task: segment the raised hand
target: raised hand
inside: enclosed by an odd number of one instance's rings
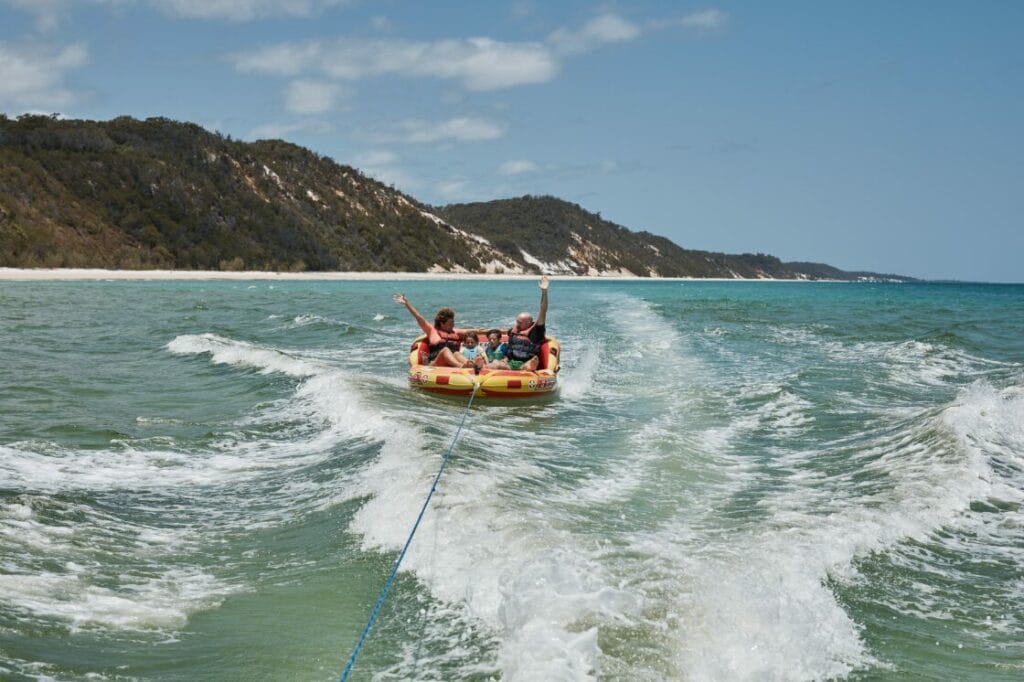
[[[547,275],[543,275],[540,280],[539,286],[542,291],[546,291],[549,286],[549,279]]]
[[[400,293],[395,293],[393,296],[393,300],[397,303],[401,305],[407,305],[407,300],[404,294]]]

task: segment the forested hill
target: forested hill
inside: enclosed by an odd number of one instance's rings
[[[237,142],[197,127],[160,118],[141,121],[125,117],[103,122],[64,120],[33,116],[12,120],[0,117],[0,265],[19,266],[199,269],[425,271],[436,265],[446,269],[478,267],[477,250],[460,234],[444,226],[410,198],[329,159],[283,141]]]
[[[882,279],[903,281],[911,278],[867,272],[847,272],[825,264],[784,262],[774,256],[748,253],[736,255],[684,249],[668,239],[645,232],[634,232],[586,211],[579,206],[553,197],[528,197],[469,204],[450,205],[433,210],[448,222],[486,239],[507,254],[523,251],[522,263],[543,262],[547,271],[586,274],[618,272],[643,276],[677,277],[872,280]]]
[[[822,264],[785,263],[764,254],[729,255],[685,250],[664,238],[614,225],[575,205],[548,196],[431,208],[346,166],[280,140],[243,143],[190,124],[159,118],[142,121],[126,117],[100,122],[27,115],[14,120],[0,115],[0,266],[266,270],[553,273],[558,274],[632,274],[644,276],[749,277],[857,279],[871,273],[846,273]]]

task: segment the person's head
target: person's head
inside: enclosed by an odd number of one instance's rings
[[[439,329],[450,331],[454,328],[455,312],[453,309],[446,307],[439,309],[435,316],[434,326]]]
[[[492,347],[497,347],[500,343],[502,334],[500,330],[496,329],[492,329],[487,332],[487,336],[488,340]]]
[[[478,341],[477,335],[473,332],[464,332],[462,339],[462,343],[467,347],[472,348],[476,346]]]
[[[533,318],[531,314],[527,312],[522,312],[517,315],[514,328],[519,331],[522,331],[527,329],[533,325]]]

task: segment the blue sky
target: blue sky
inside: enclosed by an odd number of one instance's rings
[[[417,2],[341,0],[0,0],[0,112],[57,112],[72,118],[165,117],[194,122],[240,139],[281,137],[358,168],[431,205],[546,193],[574,202],[621,225],[666,236],[682,246],[726,252],[766,252],[783,258],[923,277],[1024,282],[1024,2],[632,2]]]

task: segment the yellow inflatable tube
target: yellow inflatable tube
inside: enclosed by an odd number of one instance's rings
[[[426,355],[426,336],[420,336],[413,342],[409,355],[408,381],[410,386],[423,391],[456,396],[467,396],[471,394],[475,385],[479,385],[478,398],[531,398],[552,394],[557,388],[557,376],[561,351],[559,341],[547,336],[541,347],[539,370],[533,371],[483,368],[478,375],[472,368],[456,368],[421,364]],[[482,337],[481,342],[486,344],[486,338]]]

